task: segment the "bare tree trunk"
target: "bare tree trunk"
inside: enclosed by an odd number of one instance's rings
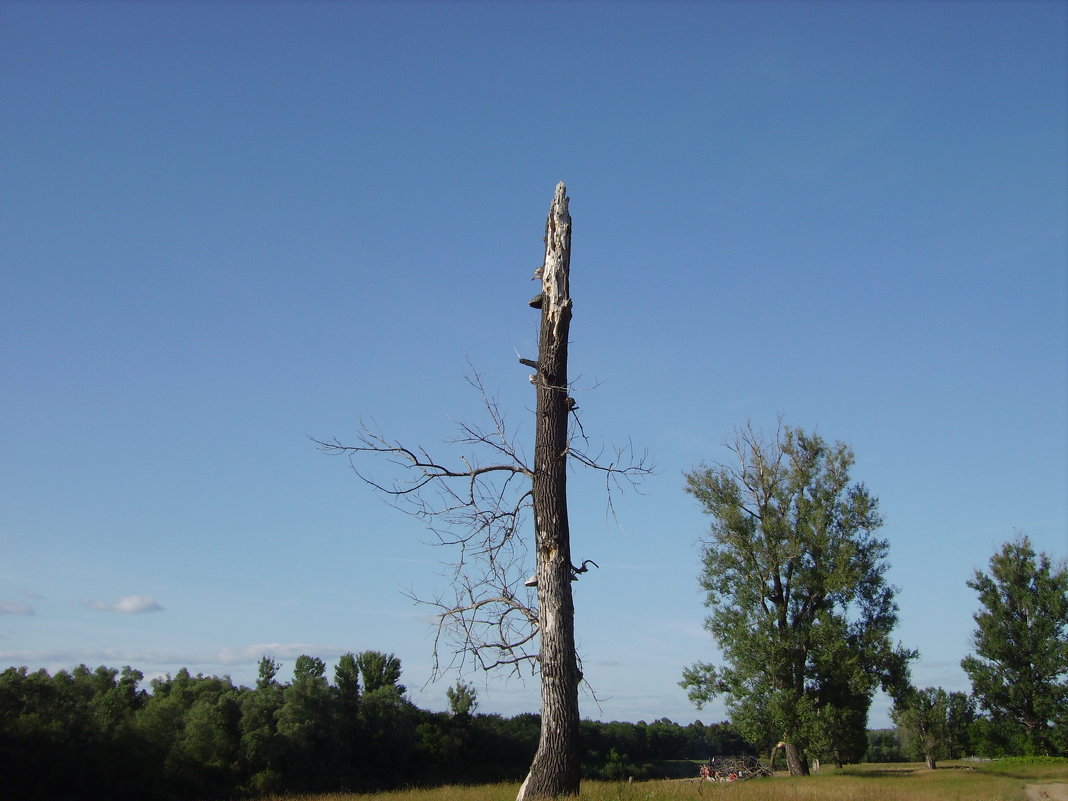
[[[574,402],[568,397],[567,352],[572,305],[569,293],[571,226],[565,185],[559,183],[547,218],[545,259],[541,272],[541,295],[530,304],[541,309],[539,352],[534,381],[537,395],[533,489],[536,542],[540,640],[541,722],[539,745],[527,777],[519,791],[517,801],[526,801],[578,794],[580,779],[578,687],[580,678],[574,639],[574,609],[571,584],[573,576],[566,495],[566,473],[568,457],[568,416]]]
[[[790,742],[786,742],[785,749],[789,772],[791,776],[805,776],[809,775],[809,768],[806,755],[795,743]]]
[[[780,741],[772,749],[769,762],[770,769],[774,774],[775,768],[775,763],[779,750],[785,747],[785,742]]]

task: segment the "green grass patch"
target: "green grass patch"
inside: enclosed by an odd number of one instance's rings
[[[1035,756],[1004,757],[988,763],[984,763],[980,766],[983,771],[995,774],[1010,776],[1023,779],[1033,779],[1046,781],[1053,780],[1060,780],[1068,782],[1068,759],[1057,757]]]

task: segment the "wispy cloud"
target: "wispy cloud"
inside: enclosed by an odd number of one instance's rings
[[[10,601],[0,602],[0,614],[15,615],[31,615],[35,614],[35,610],[33,606],[27,603]]]
[[[96,600],[87,600],[83,602],[87,607],[94,610],[126,614],[132,614],[162,611],[163,607],[151,596],[132,595],[121,598],[116,602],[112,603]]]
[[[0,664],[11,664],[59,667],[76,665],[80,663],[91,664],[105,664],[113,666],[123,664],[139,665],[143,664],[176,665],[194,665],[208,660],[195,658],[189,659],[187,654],[176,652],[167,652],[148,649],[142,650],[111,648],[83,648],[78,649],[28,650],[0,650]]]
[[[218,662],[227,665],[234,665],[258,662],[261,657],[266,656],[279,659],[291,659],[305,654],[318,656],[323,659],[338,656],[344,651],[337,648],[326,648],[322,646],[306,643],[260,643],[235,648],[229,647],[222,649],[218,655]]]
[[[168,651],[152,649],[95,648],[42,650],[0,650],[0,664],[38,665],[56,667],[84,663],[116,665],[127,664],[135,666],[158,665],[168,668],[184,667],[253,665],[264,655],[283,660],[291,660],[303,654],[314,655],[329,661],[338,657],[348,649],[305,643],[280,643],[274,642],[222,648],[218,651]]]

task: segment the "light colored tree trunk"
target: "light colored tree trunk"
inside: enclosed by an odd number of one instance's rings
[[[771,752],[769,762],[770,769],[773,773],[775,770],[775,763],[779,750],[785,747],[785,742],[779,741],[773,748]]]
[[[567,352],[572,306],[569,291],[571,228],[566,187],[558,183],[547,220],[545,259],[541,272],[541,295],[530,304],[542,309],[538,359],[533,381],[537,390],[533,491],[536,540],[540,646],[541,726],[538,748],[527,777],[519,791],[517,801],[529,801],[578,794],[580,779],[578,687],[580,679],[574,636],[574,609],[571,586],[572,572],[566,492],[566,474],[568,455],[568,416],[574,402],[568,397]]]

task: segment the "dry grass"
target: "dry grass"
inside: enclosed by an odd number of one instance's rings
[[[680,780],[627,783],[611,782],[583,782],[580,801],[845,801],[1025,801],[1025,785],[1053,780],[1068,782],[1068,764],[1055,768],[1032,766],[1015,769],[1011,773],[963,764],[948,763],[934,771],[925,770],[922,765],[866,765],[846,768],[840,771],[826,769],[819,775],[801,778],[785,776],[726,784]],[[332,794],[306,797],[301,801],[512,801],[518,792],[518,784],[455,786],[364,794]],[[264,801],[294,801],[292,796]]]
[[[519,783],[506,783],[465,786],[446,786],[429,789],[414,789],[387,791],[363,794],[337,793],[309,796],[272,796],[261,801],[498,801],[515,799],[519,789]]]
[[[1015,779],[985,775],[976,771],[956,770],[928,771],[914,767],[904,769],[877,771],[823,771],[820,775],[801,778],[785,776],[728,784],[677,782],[652,782],[645,784],[591,787],[581,797],[593,801],[735,801],[837,801],[844,798],[853,801],[1015,801],[1024,799],[1024,782]]]

